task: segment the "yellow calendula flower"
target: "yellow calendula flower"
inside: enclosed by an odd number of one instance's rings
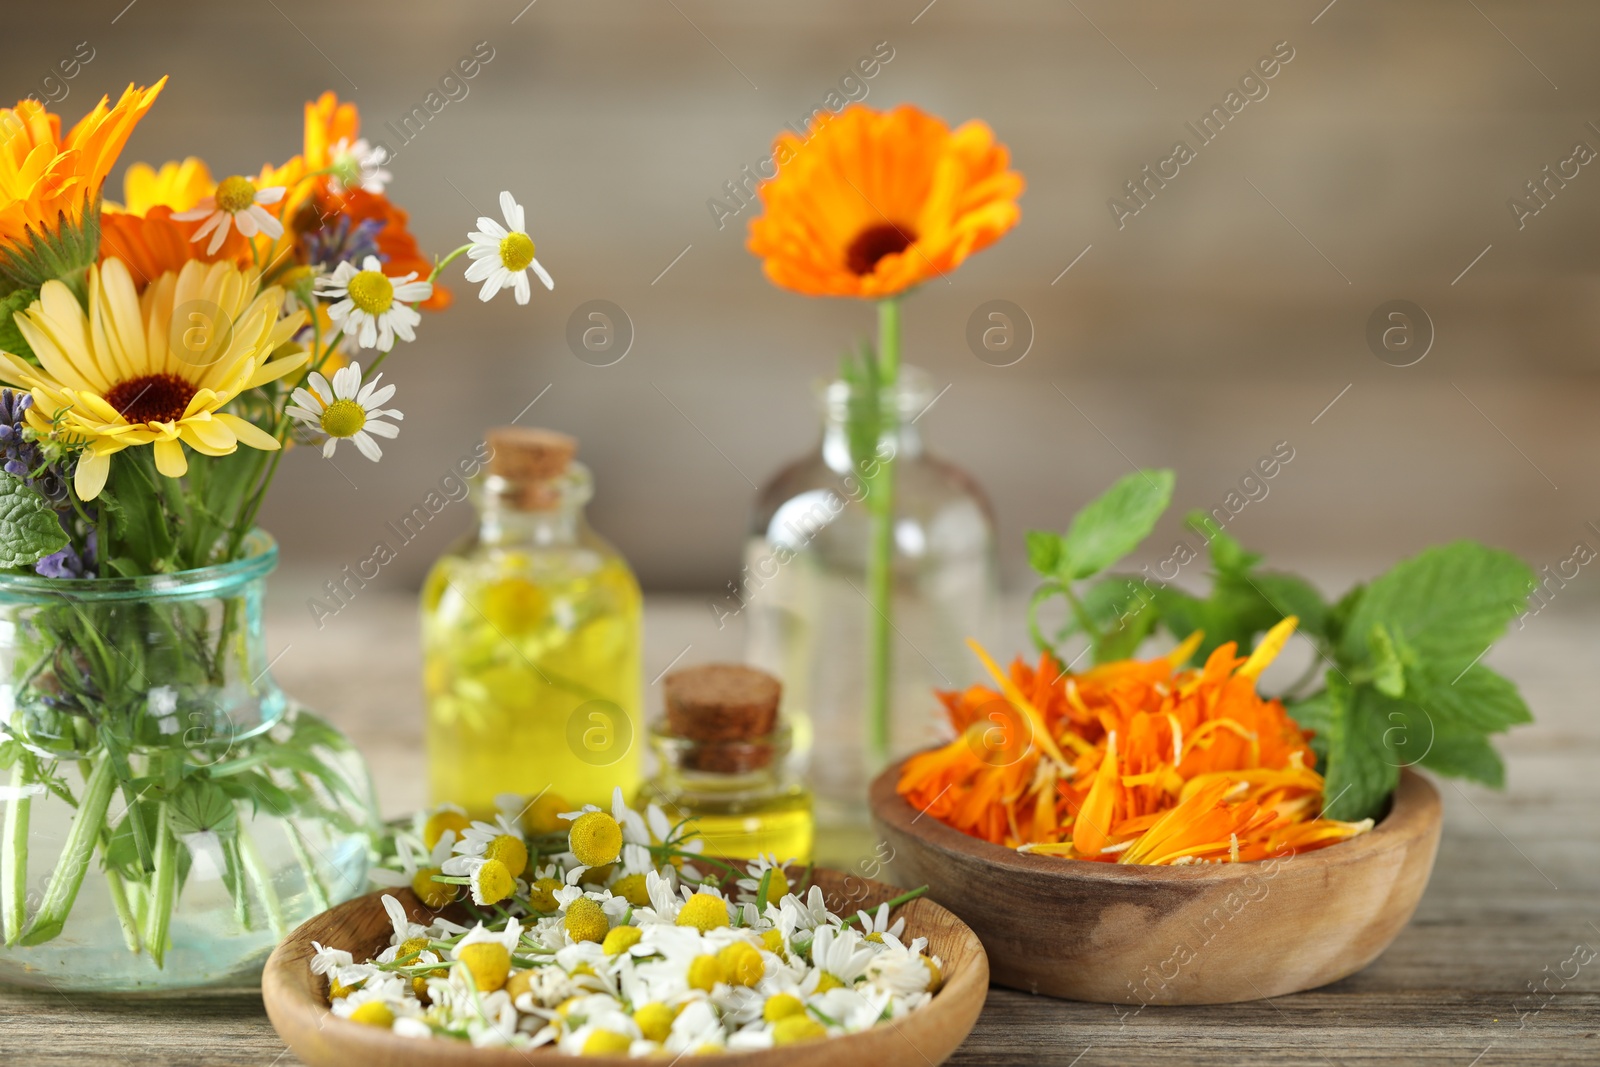
[[[206,164],[198,158],[189,157],[181,162],[170,161],[162,165],[158,170],[143,162],[130,163],[124,176],[124,201],[122,208],[126,213],[143,216],[156,207],[166,207],[174,211],[187,211],[215,193],[216,184]]]
[[[239,395],[288,374],[305,364],[309,354],[298,351],[272,358],[306,320],[302,311],[281,317],[284,292],[274,286],[258,292],[258,272],[224,263],[189,262],[181,271],[154,279],[140,296],[124,262],[114,258],[89,269],[87,312],[63,282],[45,281],[38,299],[13,319],[40,362],[38,368],[9,353],[0,353],[0,381],[31,390],[34,403],[28,414],[30,427],[63,441],[87,445],[77,461],[73,484],[81,500],[93,500],[104,488],[113,455],[129,447],[152,445],[156,467],[165,477],[181,477],[188,469],[185,446],[210,457],[231,454],[241,443],[262,450],[278,450],[279,440],[253,423],[222,409]]]

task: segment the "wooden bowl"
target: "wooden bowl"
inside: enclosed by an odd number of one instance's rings
[[[474,1048],[465,1042],[447,1039],[412,1039],[336,1017],[329,1010],[324,979],[311,973],[312,941],[352,951],[358,960],[372,956],[388,945],[392,929],[379,892],[351,900],[307,921],[290,934],[269,957],[262,979],[263,1000],[274,1028],[301,1061],[314,1067],[528,1067],[530,1062],[572,1062],[614,1067],[642,1062],[615,1056],[567,1057],[549,1047],[527,1052],[504,1048]],[[893,914],[906,919],[908,936],[927,936],[930,953],[941,957],[945,983],[929,1004],[901,1018],[866,1031],[827,1040],[769,1050],[721,1054],[715,1062],[733,1067],[826,1067],[862,1063],[880,1067],[926,1067],[946,1061],[971,1031],[986,999],[990,971],[982,945],[972,931],[948,911],[924,897],[897,908]],[[841,872],[818,869],[812,879],[823,888],[830,909],[842,915],[873,908],[903,891],[890,886]],[[392,892],[416,922],[429,923],[435,916],[407,889]]]
[[[929,895],[959,916],[976,932],[988,951],[993,981],[1014,989],[1077,1000],[1123,1004],[1216,1004],[1267,998],[1317,987],[1357,972],[1381,954],[1412,916],[1432,869],[1440,836],[1442,804],[1431,782],[1405,769],[1388,815],[1370,832],[1337,844],[1280,860],[1184,867],[1120,865],[1024,854],[969,836],[917,811],[895,791],[901,769],[895,765],[874,780],[870,799],[875,825],[893,850],[891,862],[896,878],[930,886]]]

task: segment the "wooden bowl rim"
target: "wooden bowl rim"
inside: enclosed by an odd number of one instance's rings
[[[492,1047],[477,1048],[462,1040],[409,1038],[335,1017],[319,987],[323,979],[310,973],[311,927],[363,909],[382,910],[381,896],[394,895],[416,922],[435,914],[424,907],[409,888],[378,890],[345,902],[304,922],[281,941],[268,959],[262,977],[262,997],[271,1022],[282,1040],[294,1047],[286,1030],[322,1029],[325,1023],[349,1028],[350,1039],[337,1044],[363,1046],[375,1063],[455,1064],[470,1063],[479,1067],[525,1067],[538,1056],[613,1067],[642,1062],[626,1056],[568,1056],[548,1046],[533,1050]],[[850,1063],[852,1054],[866,1053],[876,1036],[893,1029],[907,1042],[924,1027],[935,1027],[946,1017],[957,1017],[970,1007],[972,1017],[951,1052],[969,1035],[987,996],[990,974],[986,949],[975,933],[954,913],[924,895],[892,910],[891,917],[905,917],[909,934],[922,937],[917,928],[932,929],[938,916],[948,936],[965,949],[969,961],[946,972],[944,983],[929,1003],[888,1024],[819,1042],[785,1048],[720,1053],[716,1061],[739,1067],[758,1067],[786,1061],[783,1057],[798,1050],[826,1049]],[[818,875],[857,880],[885,901],[905,891],[889,885],[842,871],[818,867],[811,873],[814,884]]]
[[[873,815],[889,827],[917,839],[947,855],[973,857],[1007,870],[1066,881],[1097,881],[1111,883],[1188,882],[1227,884],[1257,875],[1270,860],[1181,866],[1121,864],[1023,853],[964,833],[932,816],[922,817],[896,789],[902,767],[914,754],[886,768],[871,784],[869,800]],[[1369,832],[1323,848],[1292,855],[1296,869],[1325,868],[1360,863],[1422,837],[1442,820],[1442,806],[1437,789],[1428,779],[1408,766],[1403,769],[1388,813]]]

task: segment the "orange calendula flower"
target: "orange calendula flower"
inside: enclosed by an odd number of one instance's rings
[[[165,77],[148,89],[129,86],[114,106],[105,98],[62,137],[60,118],[35,100],[23,100],[13,109],[0,109],[0,272],[18,286],[37,287],[44,279],[83,270],[94,262],[97,249],[83,218],[98,215],[103,182],[137,123],[150,108],[166,83]]]
[[[930,278],[942,276],[1005,234],[1021,217],[1016,201],[1024,189],[1023,176],[1009,169],[1009,153],[986,124],[973,120],[952,131],[942,120],[907,104],[886,112],[855,105],[813,124],[805,138],[785,131],[773,144],[779,174],[759,187],[766,213],[750,223],[748,249],[764,259],[764,271],[773,283],[804,294],[878,298],[896,295]]]
[[[381,257],[384,273],[397,278],[413,272],[424,279],[432,273],[433,260],[423,254],[408,226],[409,214],[392,202],[382,190],[390,175],[381,168],[387,157],[382,146],[373,147],[360,137],[359,111],[354,103],[341,103],[331,90],[305,106],[303,155],[297,161],[309,177],[303,194],[284,210],[284,218],[291,218],[301,262],[315,262],[331,270],[341,261],[360,262],[369,251]],[[419,305],[426,310],[440,310],[450,305],[451,292],[435,283],[431,296]]]
[[[1371,829],[1372,820],[1350,823],[1321,818],[1324,784],[1305,736],[1278,700],[1259,697],[1254,681],[1288,641],[1296,622],[1291,616],[1272,629],[1249,658],[1239,658],[1232,643],[1219,647],[1198,669],[1184,666],[1198,643],[1198,634],[1165,658],[1104,664],[1081,674],[1070,674],[1047,652],[1034,669],[1018,660],[1006,675],[978,650],[999,686],[939,694],[961,736],[947,746],[911,757],[900,772],[899,793],[930,815],[968,834],[1028,852],[1102,862],[1169,864],[1253,861],[1320,848]],[[1018,747],[984,726],[998,707],[1014,710],[998,717],[1020,726],[1029,743]]]

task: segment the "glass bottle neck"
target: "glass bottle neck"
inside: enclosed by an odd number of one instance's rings
[[[922,455],[924,442],[916,422],[937,398],[925,373],[914,367],[902,367],[897,383],[873,396],[856,383],[840,379],[829,383],[820,391],[823,420],[822,459],[830,469],[845,475],[871,460],[908,459]]]
[[[487,475],[473,483],[473,501],[479,515],[478,537],[481,544],[501,546],[557,547],[577,543],[583,530],[584,506],[592,495],[592,483],[588,470],[574,462],[566,472],[554,479],[536,483],[520,483],[495,475]]]

